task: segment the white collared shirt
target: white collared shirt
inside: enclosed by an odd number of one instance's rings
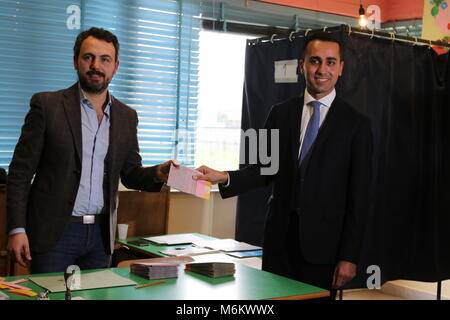
[[[308,104],[312,101],[316,101],[308,92],[306,88],[305,90],[304,99],[304,103],[302,113],[300,128],[300,146],[298,156],[299,158],[307,126],[313,112],[313,107]],[[322,125],[326,117],[332,103],[336,96],[336,92],[334,88],[329,94],[322,98],[318,100],[321,104],[320,109],[320,119],[319,130]]]

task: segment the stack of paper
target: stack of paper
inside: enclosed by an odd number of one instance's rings
[[[215,278],[234,275],[235,271],[235,267],[234,263],[216,262],[208,262],[206,263],[194,263],[186,264],[185,271],[189,271],[207,276],[213,278]]]
[[[131,273],[147,279],[178,278],[178,264],[153,263],[135,263],[130,265],[130,271]]]

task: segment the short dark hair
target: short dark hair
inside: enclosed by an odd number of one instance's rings
[[[91,28],[80,33],[77,37],[74,46],[73,51],[74,49],[74,56],[76,60],[79,55],[81,47],[83,41],[90,36],[100,40],[103,40],[114,45],[115,49],[115,60],[118,60],[120,46],[117,38],[114,34],[107,30],[100,28],[95,27],[91,27]]]
[[[304,49],[302,53],[302,58],[304,58],[305,52],[307,47],[309,43],[315,40],[323,41],[328,42],[333,42],[338,44],[339,46],[339,50],[340,58],[342,61],[343,55],[342,44],[338,36],[332,33],[324,31],[317,31],[315,32],[309,33],[305,39]]]

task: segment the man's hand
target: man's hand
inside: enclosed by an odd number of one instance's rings
[[[203,174],[198,174],[193,176],[194,181],[195,180],[205,180],[210,182],[213,184],[219,183],[224,184],[228,183],[228,176],[226,172],[222,171],[218,171],[210,168],[206,166],[202,166],[196,169],[196,170],[201,172]]]
[[[26,233],[18,233],[9,236],[8,241],[7,249],[14,261],[18,262],[22,267],[27,267],[27,262],[31,260],[31,256],[29,246],[29,242]],[[28,261],[24,261],[23,257],[24,258]]]
[[[176,167],[180,166],[179,165],[179,162],[176,160],[170,160],[161,164],[156,167],[156,178],[164,182],[167,182],[171,164],[172,164]]]
[[[336,289],[344,285],[353,278],[356,274],[356,265],[350,262],[346,261],[339,261],[336,266],[335,269],[333,278],[332,287],[334,289]]]

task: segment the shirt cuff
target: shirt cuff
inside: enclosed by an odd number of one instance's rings
[[[221,184],[222,187],[225,188],[229,187],[230,183],[230,176],[228,172],[226,170],[227,178],[227,183],[225,184]]]
[[[25,228],[14,228],[16,229],[12,229],[9,233],[8,235],[10,236],[16,234],[21,233],[25,233]]]

